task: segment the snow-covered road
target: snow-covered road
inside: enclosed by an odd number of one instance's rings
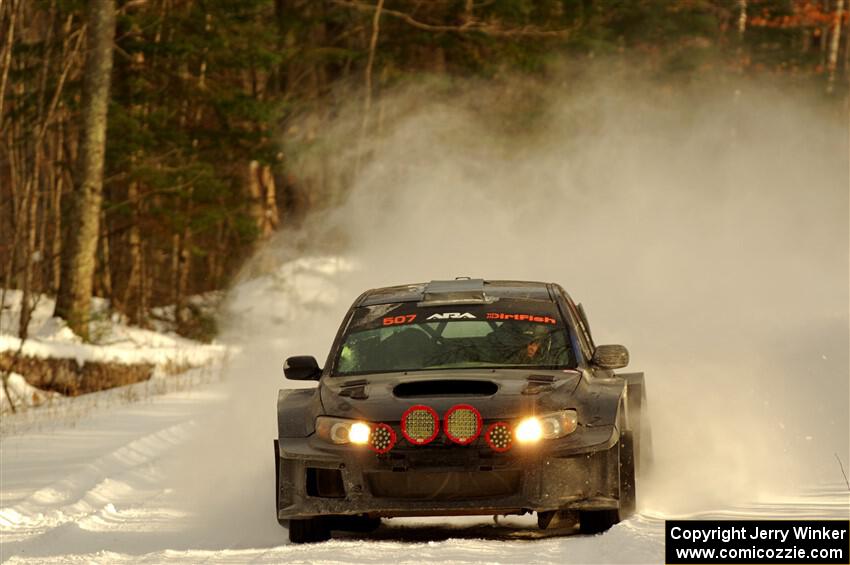
[[[303,233],[281,231],[259,250],[228,295],[221,340],[240,351],[230,356],[223,381],[207,378],[149,393],[143,386],[121,393],[120,402],[90,394],[18,423],[4,413],[0,441],[0,559],[18,563],[69,562],[286,562],[377,563],[555,562],[560,563],[662,562],[664,518],[849,518],[850,498],[839,463],[847,470],[850,447],[846,122],[796,97],[748,84],[712,101],[683,99],[687,109],[643,101],[635,88],[598,88],[576,105],[568,99],[543,110],[542,133],[498,139],[489,113],[472,113],[442,101],[425,101],[396,124],[387,114],[386,133],[342,204],[305,222]],[[533,518],[513,518],[498,526],[490,519],[389,519],[374,535],[338,537],[328,543],[292,546],[274,518],[272,446],[277,389],[294,384],[283,380],[281,365],[288,355],[313,355],[322,362],[347,306],[366,288],[461,276],[559,282],[585,307],[598,343],[624,343],[632,353],[629,370],[645,371],[656,456],[655,475],[638,487],[639,514],[598,537],[572,535],[535,539]],[[113,336],[111,351],[73,347],[74,357],[101,360],[147,339],[135,330]],[[321,170],[345,157],[352,129],[339,126],[332,159],[317,151]],[[187,353],[185,341],[159,335],[148,354]],[[46,342],[62,336],[49,331],[32,334]],[[556,97],[581,85],[558,83]],[[343,256],[308,255],[330,249]],[[7,348],[20,343],[6,335]]]
[[[752,388],[733,396],[717,394],[719,369],[705,357],[680,361],[669,355],[635,365],[651,369],[650,391],[657,471],[649,481],[638,485],[639,514],[599,536],[561,535],[541,537],[532,516],[505,518],[496,525],[490,517],[391,519],[370,535],[344,534],[324,543],[293,546],[274,518],[272,441],[275,433],[276,389],[299,384],[284,380],[280,365],[287,354],[311,354],[321,359],[349,300],[366,282],[342,283],[355,272],[347,262],[332,258],[300,261],[283,266],[275,275],[246,281],[233,292],[228,306],[225,342],[233,345],[221,379],[210,373],[174,381],[167,387],[146,388],[146,384],[81,396],[46,412],[37,410],[15,416],[5,414],[0,441],[0,560],[12,563],[200,563],[204,562],[453,563],[662,563],[664,518],[806,517],[847,519],[850,514],[850,495],[832,454],[844,458],[847,412],[840,364],[821,381],[832,394],[797,385],[778,396],[775,388]],[[735,377],[752,387],[761,371],[741,361]],[[804,414],[785,411],[784,396],[810,407]],[[846,344],[820,339],[820,346],[839,357]],[[636,350],[648,349],[654,344],[646,339]]]
[[[2,438],[2,495],[0,522],[2,560],[12,563],[201,563],[205,562],[250,563],[305,562],[342,563],[500,562],[505,563],[551,562],[564,563],[663,563],[663,513],[647,509],[601,536],[581,536],[568,531],[563,535],[541,538],[531,517],[511,517],[494,524],[491,518],[388,519],[377,532],[367,535],[345,534],[323,544],[292,546],[273,518],[272,459],[268,448],[268,465],[255,478],[236,453],[218,452],[213,456],[198,454],[209,449],[209,434],[231,391],[226,383],[213,383],[131,404],[97,410],[71,427],[41,424],[41,430]],[[792,496],[762,500],[749,505],[689,514],[693,517],[772,517],[847,518],[850,496],[842,484],[804,489]],[[218,468],[204,470],[203,461],[218,461]],[[252,446],[270,442],[270,438],[246,441]]]
[[[264,480],[252,481],[238,461],[221,452],[219,462],[232,478],[230,486],[243,493],[236,499],[227,486],[214,481],[223,474],[200,472],[195,480],[207,486],[194,490],[174,467],[186,464],[185,456],[204,435],[205,418],[228,398],[227,384],[210,384],[133,404],[104,409],[78,422],[74,427],[31,432],[2,439],[2,559],[14,563],[88,563],[99,562],[186,563],[219,562],[241,563],[308,562],[359,563],[454,562],[663,563],[663,515],[648,509],[600,536],[567,535],[537,539],[536,525],[530,517],[503,519],[498,526],[489,518],[393,519],[371,535],[344,535],[322,544],[295,546],[287,544],[285,531],[277,526],[272,514],[271,449]],[[802,491],[799,496],[757,502],[748,506],[691,514],[700,517],[792,517],[847,518],[850,497],[841,484]],[[221,493],[230,507],[194,498],[199,496],[214,499]]]

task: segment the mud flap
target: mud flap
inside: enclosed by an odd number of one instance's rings
[[[277,515],[280,509],[280,492],[281,488],[280,481],[280,460],[279,441],[275,438],[274,443],[275,481],[275,512],[277,520],[281,526],[288,527],[290,521],[286,520],[281,520]]]
[[[629,373],[620,375],[627,380],[627,393],[628,403],[627,407],[628,421],[628,427],[634,434],[633,440],[634,444],[634,459],[635,473],[637,477],[645,476],[650,470],[653,458],[653,448],[651,430],[649,423],[649,416],[644,373]]]
[[[617,478],[618,508],[593,510],[583,510],[579,512],[579,525],[581,533],[590,535],[604,532],[617,523],[629,517],[634,513],[636,508],[635,477],[635,461],[633,435],[631,431],[625,431],[620,434],[616,447],[610,450],[616,454],[616,460],[609,459],[609,475]]]
[[[635,458],[632,432],[626,431],[621,434],[619,442],[619,477],[620,481],[619,490],[619,519],[622,520],[627,518],[634,514],[636,507],[635,474]]]

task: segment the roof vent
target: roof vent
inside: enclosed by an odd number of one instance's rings
[[[487,296],[484,290],[484,279],[459,278],[455,280],[443,281],[432,281],[425,286],[422,301],[417,304],[421,306],[434,306],[464,304],[486,304],[495,302],[498,298]]]

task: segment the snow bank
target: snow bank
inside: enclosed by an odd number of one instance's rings
[[[54,299],[40,295],[29,326],[29,338],[21,345],[21,340],[17,337],[21,295],[20,291],[8,290],[6,297],[6,304],[0,316],[0,351],[21,351],[21,355],[45,358],[71,358],[82,364],[89,361],[126,363],[149,363],[159,366],[170,364],[174,366],[199,366],[221,356],[226,348],[220,344],[202,344],[182,337],[173,333],[168,334],[127,325],[117,315],[107,316],[108,303],[102,299],[93,299],[94,320],[91,324],[92,343],[83,343],[67,326],[63,320],[53,317]]]
[[[112,405],[118,399],[135,400],[174,389],[162,382],[192,368],[205,367],[211,370],[220,370],[220,363],[231,349],[220,343],[204,344],[180,336],[172,332],[155,331],[127,325],[120,315],[109,313],[109,302],[98,298],[93,299],[93,320],[90,325],[92,343],[85,343],[69,329],[64,320],[52,316],[55,300],[44,295],[37,296],[28,331],[29,337],[23,341],[17,336],[22,294],[19,290],[7,290],[0,316],[0,354],[4,353],[42,359],[73,359],[81,366],[87,363],[116,363],[124,365],[148,364],[155,367],[150,381],[133,386],[120,387],[113,393],[77,400],[39,390],[26,382],[26,375],[12,374],[9,380],[9,395],[18,409],[38,408],[44,413],[36,418],[19,414],[12,416],[8,398],[2,393],[0,411],[4,413],[4,421],[0,433],[5,434],[12,430],[27,429],[34,420],[42,422],[54,417],[65,422],[71,414],[76,419],[96,405]],[[198,379],[198,374],[192,373],[183,384]],[[210,303],[211,297],[198,297],[206,304]]]
[[[56,393],[47,391],[43,391],[28,384],[22,375],[11,373],[8,377],[6,387],[0,386],[0,413],[10,410],[10,406],[9,397],[16,407],[29,407],[40,406],[51,401],[60,395]],[[8,389],[8,397],[5,389]]]

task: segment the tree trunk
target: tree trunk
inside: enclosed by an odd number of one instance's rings
[[[24,263],[20,286],[22,293],[20,309],[18,334],[21,340],[27,340],[29,324],[33,310],[31,293],[33,293],[33,266],[36,242],[36,220],[38,201],[37,192],[32,184],[27,189],[27,198],[25,202],[25,209],[26,219],[24,225],[25,234]],[[39,159],[36,160],[35,168],[40,166]]]
[[[128,201],[131,211],[131,218],[128,233],[128,241],[130,265],[126,284],[121,301],[123,307],[131,323],[142,325],[144,314],[142,307],[141,288],[142,266],[141,235],[139,225],[139,197],[138,182],[132,180],[128,186]]]
[[[110,253],[109,231],[105,213],[101,210],[101,216],[100,220],[101,230],[101,234],[99,239],[101,275],[100,283],[100,287],[102,291],[102,297],[107,298],[113,296]]]
[[[276,200],[274,179],[270,166],[266,165],[260,165],[258,161],[252,160],[248,165],[246,180],[247,190],[249,198],[249,213],[256,227],[258,240],[264,240],[271,236],[278,224],[278,212]]]
[[[186,220],[181,234],[175,234],[174,245],[174,256],[173,261],[175,298],[174,299],[175,324],[178,332],[185,331],[187,323],[186,310],[189,278],[191,263],[190,247],[192,234],[189,221],[193,211],[192,199],[193,191],[191,186],[188,191],[185,213]]]
[[[83,83],[82,116],[82,137],[78,167],[78,183],[71,198],[69,241],[63,252],[63,266],[59,292],[54,315],[65,318],[71,329],[84,338],[88,338],[88,324],[99,231],[99,223],[102,198],[103,175],[110,81],[113,58],[113,41],[115,30],[115,9],[114,0],[90,0],[88,7],[88,31],[86,61]]]
[[[11,66],[11,60],[16,28],[16,19],[19,5],[18,0],[12,0],[8,6],[9,14],[9,23],[6,31],[6,35],[2,51],[0,51],[0,82],[0,129],[2,129],[3,121],[3,110],[5,94],[9,71]],[[0,16],[4,15],[2,9],[0,9]],[[0,3],[0,8],[2,8],[2,3]]]
[[[829,51],[828,62],[828,73],[827,94],[833,93],[835,80],[838,57],[843,10],[844,8],[844,0],[836,0],[836,7]]]
[[[354,169],[355,176],[359,175],[362,155],[364,148],[364,141],[368,133],[368,123],[371,110],[372,100],[372,76],[376,50],[380,32],[380,21],[384,0],[377,0],[372,22],[372,31],[369,46],[369,51],[367,63],[365,71],[365,94],[360,133],[358,140],[358,145]]]
[[[744,34],[746,30],[747,16],[747,0],[739,0],[737,1],[739,11],[737,23],[737,29],[739,40],[742,39]]]
[[[53,227],[51,247],[51,285],[47,290],[52,293],[58,293],[60,284],[61,264],[61,248],[62,222],[62,199],[65,175],[64,171],[60,169],[56,176],[56,182],[52,198]],[[60,164],[66,159],[64,142],[65,130],[61,121],[57,133],[57,159]]]

